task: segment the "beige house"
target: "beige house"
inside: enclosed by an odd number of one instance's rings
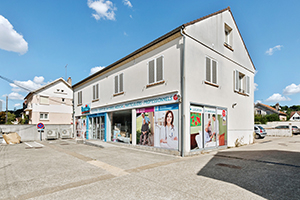
[[[24,110],[29,120],[29,124],[36,124],[40,123],[47,124],[72,124],[73,120],[72,119],[72,114],[73,106],[72,102],[73,98],[73,93],[71,85],[71,78],[69,78],[67,83],[63,78],[60,78],[36,90],[31,92],[25,97]]]

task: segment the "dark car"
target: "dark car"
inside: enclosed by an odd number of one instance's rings
[[[254,130],[256,135],[255,136],[256,139],[260,138],[264,138],[267,134],[267,133],[263,127],[258,125],[254,125]]]

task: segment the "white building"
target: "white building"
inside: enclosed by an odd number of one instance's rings
[[[147,145],[159,148],[171,149],[183,155],[187,155],[199,149],[216,148],[223,146],[235,146],[236,142],[248,144],[253,142],[254,105],[254,74],[255,68],[231,12],[230,7],[223,10],[182,25],[94,74],[73,85],[77,137],[84,137],[88,139],[101,139],[105,141],[112,141],[128,143],[135,145]],[[147,135],[141,138],[142,131]]]
[[[36,90],[31,92],[24,98],[26,103],[25,104],[25,110],[24,108],[25,113],[28,117],[29,121],[29,124],[36,124],[40,123],[47,124],[72,124],[73,120],[72,118],[73,110],[73,91],[71,85],[71,79],[69,78],[67,83],[63,78],[60,78]]]

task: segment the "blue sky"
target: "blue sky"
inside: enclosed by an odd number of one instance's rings
[[[116,0],[46,0],[42,1],[32,0],[0,0],[0,76],[7,78],[26,88],[35,89],[60,77],[65,78],[67,64],[67,76],[72,78],[73,84],[87,77],[96,70],[109,65],[175,28],[183,24],[230,6],[234,17],[257,71],[254,80],[256,86],[254,100],[270,105],[274,105],[278,102],[282,105],[300,105],[300,69],[298,65],[300,61],[300,25],[298,21],[300,17],[300,1],[295,0],[277,1],[262,1],[254,0],[250,1],[204,0],[165,0],[161,1]],[[1,109],[5,110],[5,96],[9,95],[9,109],[20,108],[27,92],[0,78],[0,101],[3,101]]]

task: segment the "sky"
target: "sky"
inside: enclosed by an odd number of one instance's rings
[[[0,101],[2,101],[2,111],[6,106],[6,96],[8,96],[8,110],[21,109],[25,97],[30,90],[36,89],[61,77],[71,77],[73,85],[99,70],[111,64],[181,25],[223,9],[230,6],[231,10],[256,69],[255,81],[254,103],[259,102],[269,105],[274,105],[278,102],[282,105],[300,105],[300,55],[300,14],[298,10],[300,6],[300,1],[296,0],[263,0],[242,1],[224,0],[165,0],[161,1],[155,0],[64,0],[0,0]]]

